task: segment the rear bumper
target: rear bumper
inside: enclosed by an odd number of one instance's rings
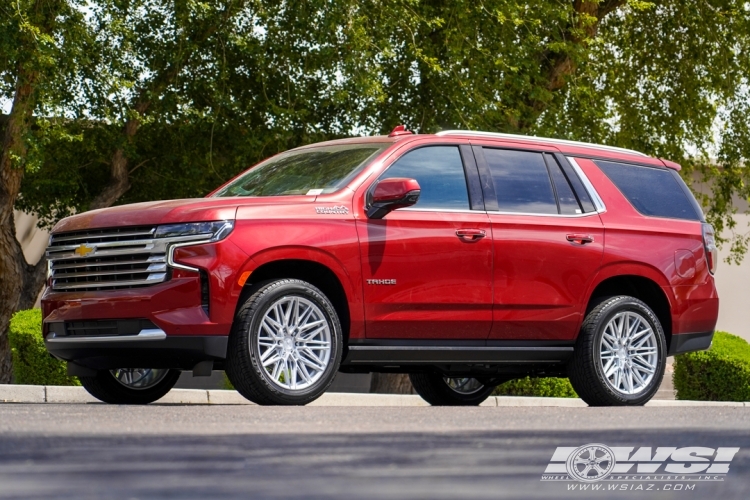
[[[161,329],[147,329],[135,335],[78,337],[60,336],[50,332],[45,339],[45,344],[49,352],[58,358],[81,366],[97,370],[121,368],[167,368],[189,370],[202,361],[214,361],[214,368],[221,369],[226,356],[228,336],[167,336]]]
[[[712,331],[695,333],[677,334],[672,335],[668,353],[669,356],[689,352],[708,349],[711,345],[714,332],[712,329]]]

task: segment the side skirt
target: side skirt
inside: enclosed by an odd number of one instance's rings
[[[489,345],[483,341],[450,342],[444,341],[418,341],[369,340],[365,342],[356,342],[350,343],[347,354],[342,364],[342,371],[360,371],[405,372],[418,371],[427,367],[433,367],[445,372],[502,372],[531,374],[549,372],[560,373],[564,364],[573,353],[573,342],[523,341],[494,341]]]

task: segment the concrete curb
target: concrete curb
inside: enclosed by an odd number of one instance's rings
[[[0,390],[0,403],[74,403],[79,404],[100,403],[81,387],[17,385],[1,385]],[[423,407],[430,405],[417,395],[362,394],[352,393],[326,393],[308,406],[371,406],[394,407]],[[174,389],[154,404],[223,405],[254,405],[235,391],[221,390]],[[587,407],[586,403],[577,398],[558,398],[494,396],[487,399],[481,406],[488,407]],[[677,400],[653,400],[645,405],[651,407],[750,407],[750,402],[683,401]]]

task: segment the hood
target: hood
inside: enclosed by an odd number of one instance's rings
[[[315,200],[315,196],[284,196],[282,197],[269,197],[247,198],[242,197],[185,199],[137,203],[89,211],[66,218],[58,222],[53,229],[53,233],[74,231],[88,229],[127,226],[136,226],[188,222],[195,222],[234,219],[239,206],[250,206],[308,204]]]

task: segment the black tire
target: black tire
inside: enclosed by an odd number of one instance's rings
[[[586,316],[576,343],[573,356],[568,364],[568,373],[572,386],[583,400],[591,406],[640,406],[649,401],[658,390],[663,378],[666,361],[666,344],[664,331],[656,315],[644,302],[629,296],[617,296],[608,298],[600,303]],[[615,389],[614,384],[606,378],[601,358],[601,344],[605,328],[614,317],[623,312],[633,312],[648,323],[655,336],[654,343],[656,350],[656,366],[651,380],[635,393],[629,394]]]
[[[247,399],[260,405],[305,405],[320,397],[330,386],[338,370],[342,358],[343,338],[342,327],[334,307],[327,297],[316,287],[306,282],[295,279],[283,279],[258,284],[238,310],[230,336],[225,369],[227,376],[237,391]],[[318,308],[316,314],[321,314],[328,326],[330,337],[330,352],[325,369],[320,370],[321,375],[307,387],[300,389],[283,388],[280,384],[285,380],[278,378],[274,382],[273,375],[262,366],[260,348],[258,344],[262,319],[277,301],[298,296],[312,303]],[[302,357],[296,357],[294,362],[299,366]],[[297,379],[296,370],[293,378]]]
[[[446,381],[444,375],[436,372],[409,373],[410,379],[414,388],[419,395],[432,406],[477,406],[487,399],[492,393],[495,388],[495,385],[485,385],[480,382],[480,386],[476,390],[469,393],[456,392]]]
[[[163,378],[154,385],[143,389],[136,389],[128,387],[117,380],[110,370],[102,370],[92,377],[79,377],[82,386],[94,397],[106,403],[113,404],[120,404],[143,405],[159,400],[173,388],[181,374],[180,370],[169,370]]]

